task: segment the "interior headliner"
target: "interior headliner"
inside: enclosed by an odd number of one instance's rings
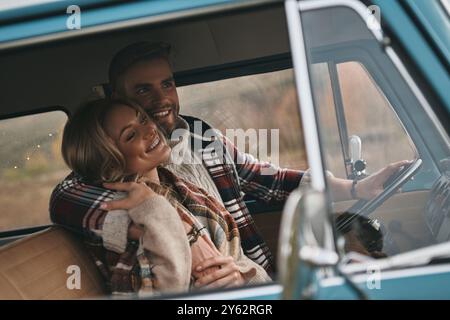
[[[0,96],[0,116],[3,117],[14,114],[27,113],[33,110],[55,106],[61,106],[72,111],[91,94],[93,86],[107,82],[108,65],[114,53],[125,45],[138,41],[164,41],[170,43],[173,49],[173,66],[175,72],[190,70],[279,54],[289,52],[289,44],[283,7],[272,7],[250,12],[241,12],[228,15],[191,20],[171,22],[157,25],[91,35],[3,53],[0,57],[0,86],[3,90]]]

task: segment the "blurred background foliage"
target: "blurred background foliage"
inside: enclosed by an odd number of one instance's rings
[[[63,128],[68,116],[62,111],[52,111],[43,113],[4,120],[0,121],[0,183],[2,190],[0,194],[0,205],[1,209],[0,220],[0,231],[45,224],[50,223],[48,212],[49,197],[54,186],[66,176],[69,172],[61,156],[61,142]]]

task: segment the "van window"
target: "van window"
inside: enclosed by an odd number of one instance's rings
[[[388,164],[397,161],[405,159],[414,159],[415,155],[415,150],[408,136],[389,102],[381,90],[374,82],[365,68],[358,62],[351,61],[338,64],[337,68],[342,99],[343,104],[346,116],[347,127],[349,136],[356,135],[360,137],[363,142],[362,156],[367,161],[368,169],[372,173],[378,171]]]
[[[64,178],[69,172],[61,156],[61,144],[63,128],[68,117],[63,111],[52,111],[43,113],[2,120],[0,122],[0,172],[0,184],[2,188],[0,195],[0,231],[50,224],[48,209],[48,202],[54,186]]]
[[[252,133],[256,133],[259,140],[259,134],[267,137],[268,145],[267,153],[259,149],[247,139],[245,151],[263,161],[270,161],[283,167],[295,169],[306,169],[307,165],[299,114],[292,68],[284,70],[245,76],[199,84],[184,86],[177,89],[183,103],[181,107],[182,114],[194,116],[205,121],[225,134],[227,129],[242,129],[249,137]],[[272,134],[276,134],[274,130],[278,130],[279,136],[279,159],[269,151],[276,152],[276,147],[271,145]]]

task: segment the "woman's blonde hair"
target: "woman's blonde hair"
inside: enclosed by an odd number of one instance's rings
[[[89,181],[94,183],[107,182],[115,182],[124,180],[126,176],[125,168],[126,162],[124,157],[110,137],[107,134],[104,129],[104,121],[109,112],[116,106],[123,105],[131,107],[140,113],[145,115],[145,111],[137,104],[131,101],[122,99],[102,99],[89,102],[82,106],[65,125],[62,142],[62,155],[66,163],[73,171]]]

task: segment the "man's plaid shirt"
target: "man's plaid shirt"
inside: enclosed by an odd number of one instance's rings
[[[225,137],[219,133],[213,138],[203,138],[205,132],[212,128],[201,120],[191,117],[183,116],[189,125],[189,130],[194,133],[194,125],[201,124],[202,136],[191,134],[192,141],[191,146],[194,152],[199,152],[203,160],[203,164],[209,173],[217,188],[224,204],[235,220],[239,229],[243,250],[248,257],[265,268],[269,274],[273,274],[273,259],[269,249],[262,238],[244,201],[244,195],[248,195],[266,202],[280,202],[285,200],[292,190],[297,188],[303,175],[301,171],[277,168],[268,163],[261,163],[251,155],[241,152]],[[99,209],[100,203],[114,198],[114,192],[98,186],[89,185],[72,173],[62,182],[55,187],[50,200],[50,215],[53,222],[60,224],[84,235],[91,239],[101,241],[103,221],[109,212]],[[273,170],[271,175],[261,174],[269,168]]]

